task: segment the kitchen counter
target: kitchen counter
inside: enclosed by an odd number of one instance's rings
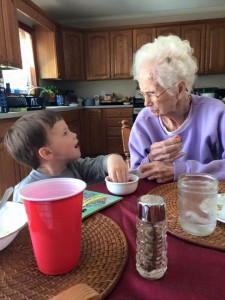
[[[65,111],[79,110],[88,109],[112,109],[131,108],[134,106],[131,104],[129,105],[108,105],[90,106],[84,106],[80,107],[68,106],[52,106],[46,107],[46,109],[60,112]],[[34,110],[32,111],[14,112],[4,113],[0,113],[0,119],[18,118],[26,114],[28,114],[34,112]]]

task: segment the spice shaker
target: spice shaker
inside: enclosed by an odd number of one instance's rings
[[[157,279],[161,278],[164,274],[167,268],[167,239],[166,216],[166,205],[164,200],[161,196],[151,195],[145,195],[140,197],[137,203],[137,214],[136,223],[137,235],[136,242],[137,246],[136,259],[136,268],[140,275],[146,278],[151,279]]]

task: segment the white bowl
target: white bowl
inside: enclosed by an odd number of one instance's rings
[[[10,244],[14,239],[27,222],[27,217],[24,205],[19,203],[11,202],[13,201],[8,201],[0,210],[0,251],[2,250]]]
[[[127,195],[132,193],[137,189],[139,178],[137,175],[131,174],[129,176],[129,182],[120,183],[116,182],[113,182],[109,180],[109,176],[106,177],[105,180],[107,188],[112,194],[119,195]]]
[[[70,103],[69,106],[79,107],[77,106],[80,104],[76,103]]]

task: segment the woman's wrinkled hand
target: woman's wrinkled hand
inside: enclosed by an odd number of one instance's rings
[[[108,174],[110,178],[111,181],[116,182],[128,182],[129,179],[128,166],[124,160],[120,155],[116,154],[112,154],[108,156],[107,162],[107,166]]]
[[[150,180],[155,180],[159,183],[161,183],[170,182],[174,180],[174,170],[173,163],[167,162],[158,161],[154,161],[149,163],[141,165],[139,169],[139,170],[141,173],[142,177],[147,178]]]
[[[156,142],[152,144],[150,148],[150,152],[148,156],[150,162],[157,161],[170,162],[170,163],[183,156],[185,152],[180,152],[183,146],[182,141],[182,140],[179,136],[175,136],[160,142]]]

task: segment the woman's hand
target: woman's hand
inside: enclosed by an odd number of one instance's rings
[[[128,170],[128,166],[124,160],[120,155],[116,154],[112,154],[108,156],[107,162],[107,166],[108,174],[110,178],[111,181],[116,182],[128,182],[129,177]]]
[[[181,157],[185,154],[184,153],[179,151],[181,150],[183,146],[181,138],[179,136],[175,136],[168,139],[164,141],[154,143],[151,145],[150,152],[148,156],[150,162],[156,161],[171,162],[172,162]]]
[[[174,170],[173,163],[167,162],[158,161],[154,161],[149,163],[141,165],[139,169],[140,173],[141,173],[142,177],[146,178],[146,177],[150,180],[155,180],[159,183],[161,183],[170,182],[174,180]]]

